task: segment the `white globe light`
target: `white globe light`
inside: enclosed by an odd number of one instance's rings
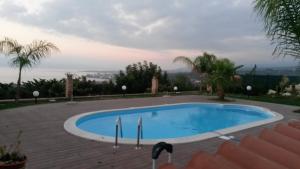
[[[175,90],[173,91],[175,91],[179,90],[178,89],[177,85],[176,87],[175,85],[173,89]]]
[[[34,91],[33,94],[34,97],[38,97],[39,95],[39,91]]]
[[[127,88],[124,84],[122,87],[122,91],[123,89],[125,91]]]
[[[251,91],[252,90],[252,86],[248,85],[246,88],[247,91]]]

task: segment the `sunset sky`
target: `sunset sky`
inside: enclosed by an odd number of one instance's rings
[[[146,60],[159,64],[164,69],[174,69],[184,67],[181,65],[172,63],[173,58],[180,55],[191,56],[196,56],[205,51],[215,54],[219,57],[227,57],[240,64],[251,66],[255,64],[267,66],[285,66],[297,64],[293,58],[280,58],[272,56],[273,47],[265,36],[261,20],[253,11],[253,0],[130,0],[23,0],[0,0],[0,38],[8,37],[16,39],[22,43],[27,43],[36,39],[47,40],[53,42],[60,48],[61,52],[43,61],[39,68],[63,69],[116,70],[122,69],[127,65],[134,62]],[[8,59],[0,55],[0,67],[8,67]]]

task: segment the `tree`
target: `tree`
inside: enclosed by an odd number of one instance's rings
[[[172,86],[177,86],[180,90],[181,91],[191,91],[195,89],[195,84],[194,86],[191,80],[188,76],[182,74],[178,74],[174,77],[175,78],[171,80]]]
[[[159,86],[164,86],[168,84],[167,74],[162,74],[162,72],[161,68],[157,65],[152,63],[152,62],[147,63],[149,62],[144,61],[143,63],[139,62],[134,64],[128,65],[126,68],[126,72],[120,71],[118,75],[115,76],[116,82],[116,86],[120,93],[121,93],[121,86],[126,84],[127,88],[126,92],[131,93],[140,93],[144,92],[151,87],[151,83],[153,76],[157,77],[159,81]]]
[[[200,75],[204,80],[205,81],[207,80],[208,76],[212,71],[213,70],[213,66],[217,59],[215,55],[204,52],[203,55],[198,56],[193,60],[188,57],[184,56],[179,56],[174,59],[173,62],[181,62],[185,64],[189,67],[191,68],[192,72],[194,72]],[[201,85],[200,88],[201,90]]]
[[[32,91],[37,90],[39,91],[40,97],[60,97],[64,96],[65,88],[65,80],[61,79],[61,80],[52,79],[48,80],[44,79],[34,79],[31,81],[23,82],[22,85],[22,97],[32,97]]]
[[[0,53],[4,53],[6,56],[10,56],[11,58],[10,63],[11,61],[11,65],[18,68],[18,78],[17,83],[16,98],[17,102],[20,97],[21,80],[23,67],[24,68],[30,68],[34,65],[39,63],[41,59],[50,55],[51,55],[52,51],[59,51],[59,49],[52,43],[45,41],[34,41],[31,43],[26,45],[22,45],[20,44],[15,40],[8,38],[4,38],[4,40],[0,41]]]
[[[159,81],[159,90],[160,92],[169,91],[170,89],[170,84],[171,86],[170,81],[170,80],[167,72],[165,70],[164,72],[160,78]]]
[[[288,55],[296,57],[300,57],[300,0],[255,0],[255,9],[258,14],[262,16],[264,21],[266,33],[267,35],[276,46],[273,54],[278,53],[276,54],[284,56]]]
[[[239,66],[235,67],[235,64],[231,61],[228,59],[217,59],[215,63],[214,63],[212,67],[212,71],[209,77],[209,81],[215,86],[217,90],[217,94],[220,100],[224,100],[225,94],[225,89],[235,81],[236,70],[242,67],[243,66]]]

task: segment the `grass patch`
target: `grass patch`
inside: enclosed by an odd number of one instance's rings
[[[298,97],[293,96],[289,97],[277,96],[269,96],[265,95],[261,96],[250,96],[248,99],[248,96],[242,95],[228,95],[229,97],[241,99],[250,100],[265,102],[281,104],[288,105],[300,106],[300,98]]]
[[[19,101],[18,103],[16,102],[0,102],[0,110],[10,109],[22,107],[36,105],[43,104],[50,104],[54,102],[50,102],[46,100],[41,100],[37,102],[37,104],[34,103],[36,102],[32,101]],[[55,103],[59,102],[63,102],[60,100],[59,100]]]
[[[123,94],[117,95],[108,95],[94,96],[90,96],[74,97],[73,101],[79,101],[77,102],[85,101],[102,100],[106,100],[128,98],[141,98],[156,97],[160,97],[166,95],[174,96],[185,95],[197,95],[200,93],[197,91],[190,91],[188,92],[172,93],[173,92],[167,93],[158,93],[157,95],[153,95],[149,93],[135,94],[129,94],[121,95]],[[25,101],[20,100],[19,103],[13,102],[1,102],[1,99],[0,102],[0,110],[9,109],[27,106],[34,105],[35,105],[34,101]],[[51,102],[47,101],[52,98],[50,98],[48,99],[40,100],[39,99],[38,104],[48,104],[61,102],[65,102],[69,101],[69,99],[63,98],[57,98],[56,102]]]
[[[8,102],[10,103],[0,103],[0,110],[7,109],[16,108],[26,106],[32,105],[35,103],[31,103],[23,102],[25,103],[20,102],[22,103]]]

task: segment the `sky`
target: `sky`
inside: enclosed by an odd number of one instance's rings
[[[60,49],[60,53],[56,53],[43,61],[37,68],[52,69],[108,70],[117,70],[124,69],[126,65],[136,62],[146,60],[157,64],[167,70],[182,68],[182,64],[175,64],[171,61],[177,56],[195,56],[200,55],[204,52],[213,53],[219,57],[232,59],[236,64],[251,66],[255,64],[262,66],[288,66],[297,64],[294,58],[286,57],[285,58],[272,56],[273,47],[265,36],[261,19],[253,12],[253,0],[129,0],[13,0],[0,0],[0,38],[9,37],[15,39],[24,44],[29,43],[34,40],[45,40],[55,43]],[[8,67],[8,58],[2,55],[0,59],[0,67]]]

